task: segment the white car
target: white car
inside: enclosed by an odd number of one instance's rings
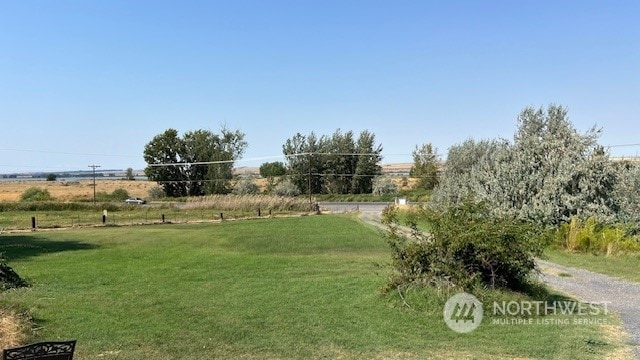
[[[144,199],[135,197],[132,197],[125,200],[125,203],[130,204],[145,204],[146,202]]]

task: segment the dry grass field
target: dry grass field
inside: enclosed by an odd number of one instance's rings
[[[26,180],[4,181],[0,182],[0,201],[18,201],[22,193],[30,187],[37,187],[47,189],[54,199],[60,201],[67,201],[83,199],[91,199],[93,196],[93,180],[89,179],[85,180],[69,182],[57,181],[48,181],[44,180]],[[158,185],[154,182],[141,180],[134,181],[115,179],[98,179],[96,182],[96,191],[101,192],[110,193],[119,188],[125,189],[131,196],[146,198],[150,189]]]
[[[18,201],[22,193],[30,187],[37,187],[47,189],[52,197],[58,201],[67,201],[92,199],[93,195],[93,180],[89,178],[84,180],[67,182],[63,181],[29,180],[22,180],[0,181],[0,201]],[[125,189],[131,196],[147,198],[150,189],[157,186],[155,182],[140,180],[131,181],[120,179],[96,179],[96,192],[110,193],[119,188]],[[383,164],[382,167],[383,174],[408,172],[412,164],[408,163],[404,164]],[[409,189],[414,186],[415,179],[399,177],[393,177],[400,190]],[[236,174],[251,174],[255,175],[259,172],[258,168],[247,168],[236,169]],[[267,180],[258,178],[254,180],[262,192],[267,188]]]

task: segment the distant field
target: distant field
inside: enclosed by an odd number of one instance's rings
[[[44,180],[28,180],[0,181],[0,201],[18,201],[22,193],[27,189],[31,187],[40,187],[48,190],[51,195],[55,200],[64,201],[83,199],[91,199],[93,196],[93,179],[69,182],[55,181],[48,181]],[[96,191],[101,192],[110,193],[119,188],[125,189],[132,196],[146,198],[150,189],[158,185],[157,183],[143,180],[137,180],[133,181],[114,179],[96,179]]]
[[[93,199],[93,179],[69,182],[59,181],[47,181],[43,179],[41,180],[22,180],[0,181],[0,201],[19,201],[21,194],[30,187],[37,187],[47,189],[53,198],[58,201],[72,201]],[[116,179],[96,179],[96,191],[99,192],[111,193],[115,190],[121,188],[127,190],[130,196],[148,198],[149,190],[157,186],[156,182],[144,180],[137,180],[133,181]],[[399,190],[411,189],[415,185],[416,179],[410,178],[405,180],[401,177],[394,177],[394,180]],[[267,188],[267,180],[259,178],[254,180],[262,192]]]
[[[621,344],[614,327],[582,326],[493,326],[488,320],[471,334],[458,334],[447,328],[442,317],[442,306],[435,293],[406,292],[405,297],[411,308],[406,307],[396,293],[381,296],[379,289],[385,282],[387,269],[379,265],[389,262],[389,249],[379,232],[353,218],[342,216],[306,216],[286,219],[268,219],[215,224],[113,227],[1,235],[0,248],[16,271],[31,281],[33,287],[1,294],[0,305],[31,311],[38,329],[35,339],[78,339],[77,359],[198,359],[221,358],[263,359],[452,359],[503,359],[612,358]]]

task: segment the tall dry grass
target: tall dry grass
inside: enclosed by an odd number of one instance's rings
[[[311,208],[307,198],[288,197],[283,197],[268,195],[210,195],[208,196],[193,198],[189,198],[183,208],[186,209],[212,209],[224,211],[255,211],[255,209],[281,211],[310,211]]]
[[[632,235],[629,229],[623,224],[607,224],[600,222],[594,216],[583,221],[574,215],[569,223],[561,224],[555,234],[555,242],[569,252],[587,252],[601,254],[605,254],[609,256],[640,252],[640,241],[637,236]]]
[[[2,349],[19,346],[25,343],[27,339],[27,321],[24,316],[21,316],[10,310],[0,308],[0,349]]]

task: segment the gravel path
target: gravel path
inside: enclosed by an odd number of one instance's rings
[[[538,264],[541,270],[541,279],[550,286],[582,301],[589,302],[608,302],[608,310],[617,313],[620,317],[624,328],[630,336],[629,340],[634,352],[636,359],[640,360],[640,284],[581,269],[573,268],[542,260],[538,260]],[[362,220],[378,227],[384,228],[380,223],[380,215],[381,209],[374,206],[360,206],[359,211]]]
[[[608,309],[618,313],[625,329],[630,335],[630,342],[634,349],[636,358],[640,360],[640,284],[622,280],[605,275],[581,269],[568,267],[542,260],[537,260],[542,272],[541,279],[552,287],[584,301],[590,301],[599,302],[604,301],[609,302]]]

